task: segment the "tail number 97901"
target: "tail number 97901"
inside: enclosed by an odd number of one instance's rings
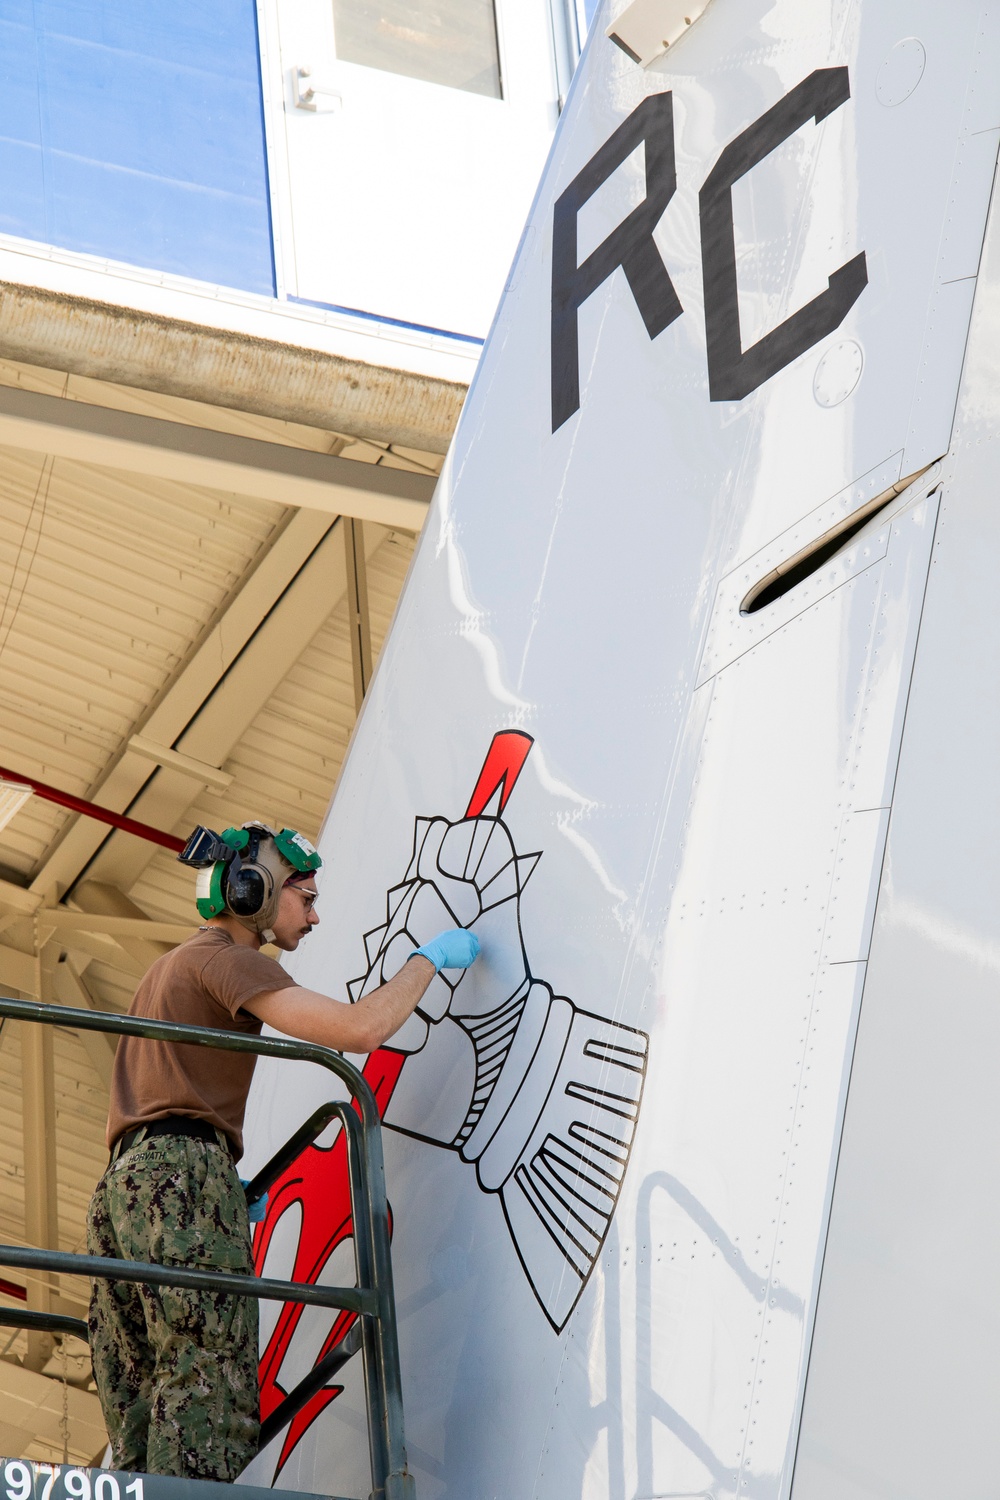
[[[7,1460],[3,1469],[3,1484],[6,1500],[123,1500],[121,1480],[127,1478],[103,1470],[93,1471],[61,1465],[44,1464],[23,1460]],[[137,1476],[124,1486],[124,1495],[134,1500],[145,1500],[143,1478]]]

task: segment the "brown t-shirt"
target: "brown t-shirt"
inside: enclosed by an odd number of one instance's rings
[[[172,1115],[201,1119],[226,1132],[242,1155],[242,1131],[246,1102],[257,1055],[124,1036],[118,1042],[112,1078],[107,1136],[109,1148],[128,1129]],[[221,928],[207,928],[155,961],[136,989],[129,1015],[259,1035],[263,1023],[240,1007],[256,996],[296,984],[276,961],[247,946],[239,945]]]

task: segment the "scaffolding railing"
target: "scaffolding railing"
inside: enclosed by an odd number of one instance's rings
[[[373,1500],[415,1500],[415,1488],[406,1461],[401,1383],[380,1120],[374,1094],[361,1072],[336,1051],[318,1044],[225,1031],[0,997],[0,1018],[165,1041],[315,1063],[330,1070],[347,1086],[351,1100],[331,1100],[314,1114],[254,1177],[246,1190],[248,1203],[256,1202],[330,1122],[339,1118],[346,1140],[357,1286],[336,1287],[0,1244],[0,1265],[28,1270],[211,1291],[355,1312],[358,1321],[261,1425],[261,1447],[265,1446],[354,1353],[361,1351],[366,1393]],[[86,1336],[86,1324],[63,1315],[0,1308],[0,1324]]]

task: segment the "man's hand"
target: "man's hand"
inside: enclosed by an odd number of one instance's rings
[[[256,996],[242,1007],[271,1027],[293,1037],[351,1053],[369,1053],[386,1043],[411,1015],[438,971],[435,960],[419,952],[413,953],[397,974],[351,1006],[297,985]],[[479,950],[478,938],[462,929],[455,929],[441,935],[426,946],[443,953],[450,966],[465,967],[473,962]]]
[[[480,951],[479,939],[475,934],[462,928],[456,928],[441,933],[434,939],[415,950],[416,954],[426,957],[434,965],[436,973],[442,969],[466,969],[474,963]]]

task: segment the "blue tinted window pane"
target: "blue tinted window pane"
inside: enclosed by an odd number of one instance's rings
[[[182,0],[0,0],[0,232],[265,294],[274,288],[254,0],[213,0],[211,5]]]

